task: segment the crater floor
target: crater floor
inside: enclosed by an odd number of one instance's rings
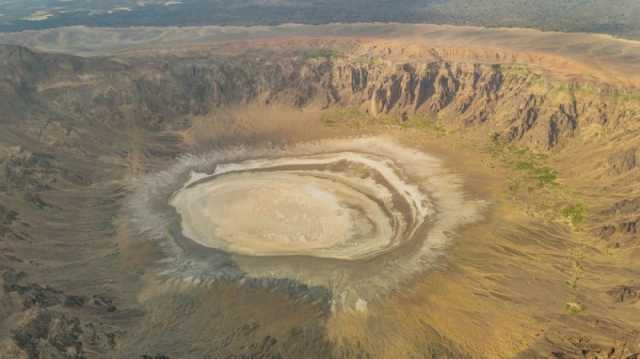
[[[181,216],[184,235],[202,245],[250,256],[300,255],[326,258],[355,259],[371,256],[396,247],[410,239],[416,228],[422,224],[429,214],[427,196],[416,187],[407,183],[400,172],[391,161],[371,155],[347,152],[312,156],[257,160],[218,165],[212,175],[193,173],[194,180],[190,181],[172,197],[171,204]]]

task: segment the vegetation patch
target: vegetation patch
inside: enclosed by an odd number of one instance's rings
[[[574,315],[578,314],[583,311],[584,311],[584,307],[582,304],[575,302],[567,302],[565,306],[566,309],[569,314]]]
[[[580,227],[587,219],[587,206],[580,201],[579,196],[574,194],[567,188],[562,186],[558,181],[559,172],[548,164],[547,154],[533,152],[532,150],[503,142],[498,134],[494,134],[489,149],[493,157],[497,159],[512,170],[509,189],[512,197],[530,209],[529,211],[543,216],[550,220],[555,220],[567,223],[576,231],[580,231]]]
[[[579,203],[577,204],[571,205],[564,208],[561,213],[564,218],[574,227],[577,227],[585,221],[587,213],[586,207],[583,204]]]
[[[326,125],[333,126],[343,124],[358,127],[376,125],[388,126],[398,128],[423,130],[438,137],[443,136],[447,134],[447,130],[439,124],[437,118],[428,114],[398,114],[394,113],[388,114],[381,114],[373,116],[355,107],[335,107],[324,111],[319,119]]]
[[[437,118],[434,117],[427,114],[413,114],[404,118],[396,119],[400,126],[404,128],[412,128],[425,130],[434,133],[438,136],[443,136],[447,134],[447,130],[442,126],[438,122]]]
[[[544,154],[536,153],[527,148],[515,146],[515,145],[502,143],[498,135],[494,135],[490,147],[490,151],[493,156],[499,159],[509,167],[516,171],[523,177],[522,180],[528,180],[535,183],[539,187],[554,187],[558,185],[557,180],[558,176],[558,172],[551,167],[544,164],[544,160],[548,157]]]
[[[546,166],[540,164],[532,160],[526,160],[517,162],[514,166],[516,170],[524,172],[530,177],[534,179],[540,187],[551,186],[556,186],[558,182],[556,182],[558,173],[553,168]]]
[[[345,123],[351,123],[349,124],[367,122],[371,120],[371,116],[361,111],[355,107],[333,107],[323,112],[319,120],[326,125],[332,126]]]

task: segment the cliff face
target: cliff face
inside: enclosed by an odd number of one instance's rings
[[[154,126],[182,115],[201,115],[222,106],[244,104],[255,101],[266,104],[282,104],[300,107],[319,102],[326,106],[338,105],[356,107],[372,115],[425,113],[440,119],[443,125],[450,127],[484,126],[500,134],[503,140],[543,149],[551,149],[565,144],[586,128],[597,127],[605,131],[636,130],[640,112],[637,100],[640,93],[596,83],[555,81],[524,67],[439,61],[420,63],[361,62],[344,59],[302,59],[298,57],[270,58],[251,57],[192,59],[183,60],[162,59],[153,64],[125,64],[109,60],[96,61],[56,55],[36,55],[24,49],[5,50],[1,80],[4,97],[5,113],[24,116],[24,112],[16,111],[27,101],[41,105],[44,111],[70,115],[79,119],[108,123],[133,111],[143,115],[145,125]]]
[[[637,170],[638,147],[633,134],[640,131],[640,91],[587,80],[558,79],[538,68],[515,65],[476,63],[472,61],[445,61],[442,52],[423,61],[391,61],[383,57],[341,57],[328,54],[259,51],[227,56],[208,55],[86,59],[72,56],[35,53],[22,47],[0,46],[0,122],[7,131],[2,135],[6,144],[21,145],[24,136],[47,148],[56,147],[71,153],[86,152],[94,155],[113,152],[110,142],[104,140],[104,133],[128,140],[132,128],[141,128],[157,134],[161,130],[185,125],[192,116],[205,115],[220,108],[251,104],[322,107],[343,106],[355,108],[372,116],[405,119],[417,114],[420,118],[437,121],[439,125],[447,128],[479,131],[507,143],[513,143],[544,151],[561,149],[598,141],[606,146],[606,176],[618,176]]]
[[[205,115],[220,108],[250,104],[329,107],[340,106],[352,107],[376,117],[408,118],[417,114],[420,118],[437,121],[440,127],[479,131],[507,143],[513,143],[544,151],[561,149],[590,142],[606,144],[604,176],[619,176],[637,170],[638,147],[633,134],[640,131],[640,91],[587,80],[560,80],[538,68],[515,65],[496,65],[459,60],[473,58],[470,54],[440,52],[424,61],[390,61],[383,56],[359,57],[342,57],[327,53],[257,51],[225,56],[196,54],[182,57],[162,56],[119,58],[82,58],[70,56],[35,53],[20,46],[0,46],[0,122],[7,131],[1,135],[6,144],[21,145],[25,136],[48,149],[55,147],[70,153],[111,154],[114,150],[103,134],[129,141],[132,128],[141,128],[153,135],[164,129],[185,125],[192,116]],[[446,55],[458,61],[445,61]]]
[[[604,131],[635,130],[640,113],[640,108],[635,100],[639,93],[595,83],[554,81],[523,67],[437,61],[425,63],[364,63],[341,59],[329,60],[284,58],[275,63],[245,59],[223,63],[182,64],[171,68],[169,78],[163,73],[161,81],[178,84],[177,92],[165,95],[168,99],[184,99],[178,111],[200,114],[219,106],[256,101],[267,104],[280,103],[299,107],[319,102],[328,107],[335,105],[355,107],[374,116],[389,114],[400,116],[417,113],[439,118],[442,125],[453,128],[484,127],[498,133],[504,141],[521,143],[527,146],[548,150],[564,145],[580,134],[582,129],[596,127]],[[151,88],[159,87],[158,80],[143,78],[140,83]]]
[[[425,64],[406,64],[377,67],[338,62],[332,65],[330,77],[332,100],[343,105],[354,105],[366,110],[373,115],[389,113],[426,113],[440,118],[444,125],[454,127],[486,126],[499,133],[502,139],[508,142],[520,142],[524,145],[541,149],[550,149],[563,145],[580,134],[581,130],[595,125],[607,130],[634,129],[640,116],[639,105],[632,100],[634,95],[621,90],[590,83],[564,83],[547,80],[544,76],[519,67],[495,65],[437,62]]]

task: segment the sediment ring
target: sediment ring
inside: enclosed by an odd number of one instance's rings
[[[198,155],[189,155],[179,159],[168,169],[142,177],[133,184],[126,211],[127,227],[132,237],[155,241],[161,250],[160,275],[172,282],[205,284],[220,281],[238,281],[290,288],[287,283],[325,289],[332,293],[334,306],[352,308],[363,301],[374,300],[418,273],[432,268],[456,234],[458,227],[480,220],[484,201],[468,199],[462,188],[462,178],[444,168],[439,159],[426,153],[402,146],[385,136],[344,139],[330,139],[281,147],[250,145],[224,148]]]
[[[338,152],[318,155],[251,160],[218,165],[212,174],[192,173],[192,179],[173,195],[170,202],[181,216],[183,235],[202,245],[248,256],[272,256],[295,255],[352,260],[371,257],[395,248],[408,240],[429,215],[428,197],[416,187],[406,182],[399,170],[390,160],[375,155],[352,152]]]

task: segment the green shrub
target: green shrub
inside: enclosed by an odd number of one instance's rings
[[[565,304],[565,307],[569,314],[573,315],[577,314],[581,312],[585,309],[583,305],[579,303],[575,302],[569,302]]]
[[[538,167],[534,169],[534,175],[540,186],[549,186],[556,185],[557,175],[557,171],[549,167]]]
[[[586,207],[582,204],[576,204],[564,208],[562,211],[562,216],[570,222],[572,226],[577,226],[583,223],[586,218],[586,211],[587,213]]]
[[[534,159],[528,159],[526,160],[517,161],[514,167],[517,170],[525,172],[529,176],[535,180],[540,187],[549,186],[553,186],[557,184],[556,180],[558,175],[557,171],[556,171],[550,167],[541,165],[537,163]]]

